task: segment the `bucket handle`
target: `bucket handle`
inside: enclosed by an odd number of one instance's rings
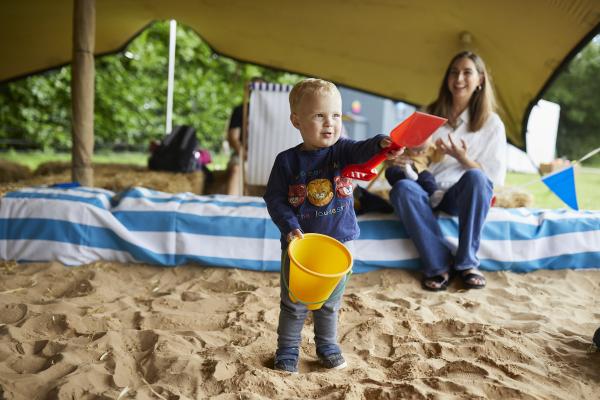
[[[301,300],[293,293],[289,287],[288,282],[289,278],[285,276],[284,268],[283,268],[285,261],[289,261],[289,256],[287,251],[283,251],[283,260],[282,267],[280,271],[282,277],[282,281],[288,293],[293,296],[296,301],[306,306],[310,305],[323,304],[332,299],[341,298],[345,289],[347,282],[352,274],[352,269],[347,273],[344,278],[344,282],[334,290],[328,298],[324,300],[315,302],[305,302]]]

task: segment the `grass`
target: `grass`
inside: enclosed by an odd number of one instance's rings
[[[507,173],[506,185],[510,187],[520,187],[534,196],[534,208],[563,208],[567,206],[547,188],[537,174]],[[597,168],[579,168],[575,170],[575,176],[576,190],[580,209],[587,210],[600,210],[600,198],[598,191],[600,187],[600,170],[596,159],[596,164],[585,164],[594,166]],[[0,154],[0,159],[16,162],[27,166],[33,170],[42,163],[50,161],[70,161],[71,153],[61,153],[34,151],[30,152],[21,152],[9,151]],[[148,153],[122,152],[99,152],[94,155],[93,162],[104,163],[122,163],[140,165],[147,165]],[[225,170],[228,159],[228,154],[213,154],[209,168],[213,170]]]
[[[46,162],[55,161],[62,161],[69,162],[71,159],[71,153],[58,153],[50,151],[35,151],[19,152],[12,150],[0,154],[0,159],[14,162],[28,166],[31,170],[35,170],[38,166]],[[139,165],[146,165],[148,155],[144,153],[122,152],[124,153],[106,152],[99,152],[94,154],[92,161],[102,163],[123,163]]]
[[[507,173],[506,185],[510,187],[520,187],[534,196],[534,208],[563,208],[567,207],[555,194],[550,191],[537,174]],[[575,168],[575,184],[579,208],[583,210],[600,210],[600,196],[598,196],[598,188],[600,188],[600,169],[584,168]]]
[[[62,161],[69,162],[71,159],[71,153],[60,153],[49,151],[41,151],[19,152],[12,150],[6,152],[0,153],[0,160],[5,160],[15,162],[28,166],[31,170],[35,170],[40,164],[51,161]],[[116,163],[131,164],[143,166],[147,165],[149,154],[138,152],[100,152],[94,153],[93,162],[98,163]],[[229,156],[225,154],[213,154],[210,169],[225,169]]]

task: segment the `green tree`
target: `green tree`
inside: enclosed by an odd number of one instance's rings
[[[70,70],[63,68],[59,70],[29,77],[0,87],[0,139],[10,142],[25,143],[36,147],[65,146],[70,140]]]
[[[97,146],[112,146],[116,144],[145,146],[150,140],[164,136],[167,88],[169,23],[162,21],[151,25],[129,44],[125,50],[117,54],[101,57],[96,59],[95,142]],[[262,76],[271,82],[290,83],[297,81],[298,76],[243,63],[215,54],[205,42],[191,29],[178,24],[175,69],[173,125],[187,124],[196,127],[201,145],[215,151],[220,149],[231,109],[242,101],[244,83],[254,76]],[[0,86],[0,141],[26,141],[42,148],[70,148],[71,139],[70,66],[51,71]]]
[[[557,139],[557,154],[572,159],[577,159],[600,145],[600,79],[600,36],[596,36],[572,61],[565,70],[556,80],[544,96],[548,100],[557,103],[561,106],[560,118]]]

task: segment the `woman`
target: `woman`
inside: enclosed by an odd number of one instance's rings
[[[401,220],[419,252],[423,267],[422,285],[424,289],[434,291],[446,290],[453,273],[459,276],[466,288],[484,288],[486,280],[479,270],[479,260],[476,254],[479,248],[481,231],[488,212],[493,194],[493,185],[503,185],[506,173],[506,139],[504,125],[495,112],[495,101],[490,78],[483,62],[476,54],[466,51],[458,54],[452,59],[447,69],[437,99],[426,109],[429,113],[447,118],[448,122],[434,133],[432,138],[439,152],[443,154],[442,161],[432,164],[429,168],[440,188],[445,191],[440,203],[432,209],[428,195],[417,182],[409,179],[395,179],[401,167],[397,165],[386,175],[392,186],[390,197],[395,212]],[[453,257],[433,214],[438,210],[458,216],[459,224],[458,249]],[[397,163],[401,164],[405,161],[401,157]]]

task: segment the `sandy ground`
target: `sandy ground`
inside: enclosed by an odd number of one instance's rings
[[[0,264],[0,397],[11,399],[455,399],[597,399],[600,392],[600,353],[591,348],[591,337],[600,323],[600,271],[541,271],[524,275],[506,272],[488,273],[488,288],[464,292],[456,281],[446,293],[431,293],[420,290],[417,274],[408,271],[384,270],[353,276],[344,295],[339,325],[339,339],[349,366],[345,370],[327,371],[317,365],[310,317],[305,325],[299,375],[290,375],[271,369],[276,340],[279,289],[278,274],[191,266],[168,268],[131,264],[100,263],[74,268],[55,263],[20,265],[7,261]]]
[[[339,325],[339,339],[349,367],[339,371],[322,370],[316,360],[310,316],[304,330],[299,375],[290,375],[272,370],[279,306],[278,274],[189,266],[166,268],[134,264],[99,263],[75,268],[52,263],[22,265],[0,260],[0,399],[447,399],[600,399],[600,353],[591,346],[591,337],[600,324],[600,270],[575,271],[565,270],[518,274],[507,272],[487,273],[487,289],[463,292],[457,282],[445,293],[423,292],[413,271],[385,270],[353,276],[344,295]],[[143,168],[105,165],[96,170],[96,185],[117,191],[134,184],[170,192],[223,193],[225,178],[222,172],[208,187],[200,175],[149,172]],[[25,186],[69,181],[69,165],[49,164],[30,175],[0,183],[0,194]]]

